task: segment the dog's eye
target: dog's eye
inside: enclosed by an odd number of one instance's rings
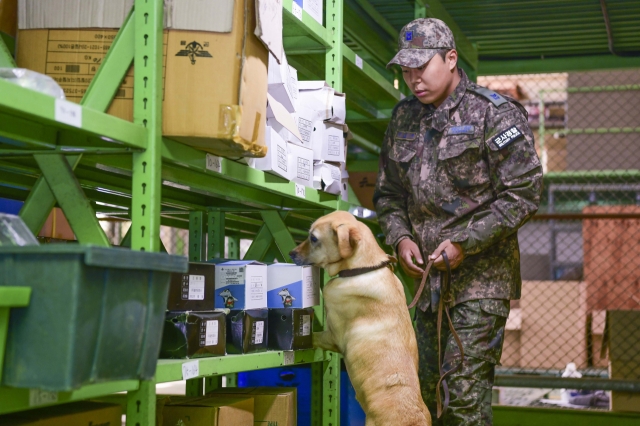
[[[310,237],[309,238],[312,243],[316,243],[318,240],[314,235],[310,235]]]

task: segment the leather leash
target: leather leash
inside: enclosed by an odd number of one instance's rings
[[[449,391],[446,379],[449,375],[457,371],[462,367],[464,358],[464,350],[460,339],[453,325],[448,306],[452,301],[450,293],[451,269],[449,260],[445,250],[442,254],[446,269],[441,285],[441,291],[438,308],[437,327],[438,350],[439,370],[440,377],[436,387],[437,418],[440,418],[443,413],[448,407],[450,399]],[[460,351],[460,363],[455,367],[447,371],[443,371],[443,363],[441,335],[443,310],[446,313],[449,329]],[[419,288],[412,301],[408,306],[408,309],[413,308],[417,303],[424,289],[430,270],[433,265],[434,261],[430,260],[426,266],[423,275]],[[442,385],[444,396],[444,404],[442,401],[440,390]]]

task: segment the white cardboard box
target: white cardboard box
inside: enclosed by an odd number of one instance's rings
[[[268,278],[267,265],[256,261],[231,261],[215,265],[215,308],[239,309],[243,310],[252,309],[262,309],[267,308],[267,280]]]
[[[55,28],[120,28],[133,5],[134,0],[19,0],[19,29]],[[218,0],[214,2],[205,2],[201,0],[165,0],[164,17],[164,27],[169,29],[203,31],[227,33],[232,31],[234,0]]]
[[[338,194],[341,192],[342,178],[342,173],[339,166],[324,162],[317,162],[314,166],[314,180],[313,184],[315,189],[324,191],[325,192],[333,194]]]
[[[345,162],[345,150],[344,129],[342,125],[330,123],[315,122],[314,127],[313,139],[312,143],[315,160],[326,161],[338,163]]]
[[[298,84],[299,93],[298,98],[298,108],[305,108],[313,112],[312,121],[329,121],[338,124],[345,124],[346,114],[346,97],[344,93],[337,92],[324,81],[319,80],[317,81],[299,81]]]
[[[295,113],[299,90],[298,89],[297,70],[289,65],[286,58],[286,54],[282,53],[280,64],[271,52],[269,56],[268,75],[268,92],[274,99],[282,104],[288,112]]]
[[[313,172],[314,168],[313,151],[310,149],[289,143],[288,145],[291,176],[291,180],[307,187],[313,188]]]
[[[267,147],[267,153],[265,157],[252,159],[254,160],[248,163],[251,167],[278,175],[288,180],[291,180],[291,172],[290,172],[288,155],[289,155],[287,144],[283,138],[278,134],[274,128],[267,126],[265,133],[265,140]]]
[[[268,292],[267,299],[269,308],[302,308],[311,307],[319,304],[320,300],[319,289],[320,274],[318,268],[310,266],[300,266],[282,263],[268,265]]]
[[[267,97],[268,101],[267,112],[267,125],[273,128],[280,136],[284,141],[303,146],[311,147],[311,143],[303,143],[297,124],[296,115],[291,113],[280,103],[272,96],[268,93]]]

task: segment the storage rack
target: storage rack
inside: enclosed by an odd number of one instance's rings
[[[0,196],[26,201],[20,215],[31,230],[37,233],[54,205],[61,207],[80,243],[110,246],[95,213],[132,219],[130,234],[124,239],[134,250],[161,251],[160,224],[189,229],[189,260],[198,261],[223,256],[225,236],[248,236],[254,240],[245,258],[288,261],[287,253],[306,236],[311,221],[332,210],[350,210],[357,215],[363,209],[336,196],[307,188],[301,195],[295,184],[224,158],[217,158],[161,136],[163,0],[137,0],[79,106],[0,80]],[[388,120],[392,106],[403,96],[390,81],[343,43],[343,0],[326,1],[326,28],[303,11],[301,20],[293,14],[293,0],[283,0],[285,50],[303,77],[324,79],[340,92],[345,81],[354,91],[347,90],[349,113]],[[314,425],[338,425],[340,356],[317,349],[290,352],[282,351],[199,359],[199,376],[187,381],[187,393],[194,396],[219,386],[221,375],[243,371],[312,362],[312,413]],[[75,391],[52,393],[39,390],[0,387],[0,414],[108,395],[127,391],[127,425],[154,425],[156,383],[183,380],[182,365],[192,360],[160,360],[154,381],[129,380],[89,385]],[[135,66],[133,124],[105,113],[122,79],[132,62]],[[30,289],[0,286],[0,366],[3,359],[10,308],[27,307]],[[0,40],[0,67],[16,66],[5,45]],[[375,145],[356,133],[355,142],[375,151]],[[324,326],[322,306],[316,312],[316,328]],[[376,128],[359,127],[370,137],[380,138]]]

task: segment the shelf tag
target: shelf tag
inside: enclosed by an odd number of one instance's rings
[[[75,103],[60,99],[55,99],[55,112],[54,116],[56,121],[72,126],[82,128],[82,107]]]
[[[182,372],[183,380],[186,380],[194,378],[199,376],[199,361],[197,360],[195,361],[187,362],[182,364]]]
[[[363,60],[360,56],[356,54],[355,57],[355,63],[358,68],[363,69]]]
[[[222,158],[214,155],[208,154],[206,154],[206,169],[220,173],[222,173]]]
[[[29,406],[32,407],[53,404],[58,402],[58,393],[45,391],[38,389],[29,389]]]
[[[292,12],[295,17],[302,21],[302,10],[301,6],[297,4],[295,0],[292,3]]]
[[[295,183],[295,195],[302,198],[306,198],[306,190],[305,186],[301,185],[302,184]]]
[[[284,355],[283,362],[284,365],[293,365],[295,362],[295,356],[294,351],[284,351],[283,354]]]

